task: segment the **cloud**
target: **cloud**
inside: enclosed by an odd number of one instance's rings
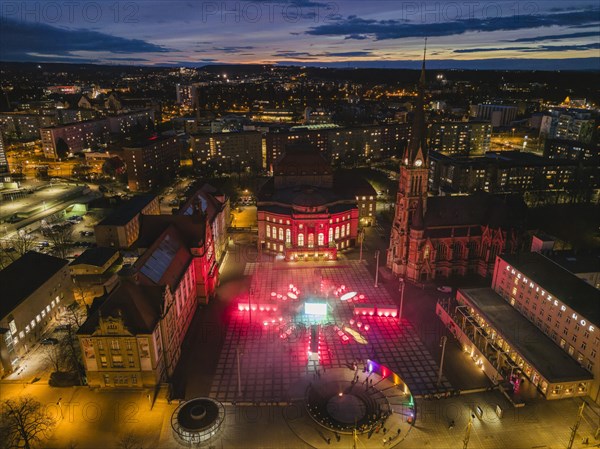
[[[373,53],[369,51],[350,51],[346,52],[328,52],[321,54],[321,56],[338,57],[354,57],[367,56],[371,56]]]
[[[213,47],[212,49],[213,51],[217,51],[225,53],[237,53],[244,50],[252,50],[256,48],[255,46],[225,46],[223,47]]]
[[[111,61],[117,61],[136,62],[146,62],[150,60],[144,58],[126,57],[111,57],[109,58],[105,58],[106,60]]]
[[[321,58],[344,57],[360,57],[371,56],[374,54],[370,51],[364,50],[357,51],[337,52],[325,52],[313,53],[307,52],[287,51],[281,50],[272,55],[272,56],[276,58],[281,58],[281,57],[293,59],[310,60]]]
[[[523,47],[525,46],[505,47],[476,48],[458,49],[454,50],[453,53],[465,54],[469,53],[490,52],[504,52],[508,51],[531,52],[565,51],[580,51],[600,49],[600,43],[591,43],[589,44],[557,45],[539,45],[535,47]]]
[[[309,29],[305,34],[317,36],[343,36],[347,39],[363,38],[368,36],[377,40],[408,38],[431,36],[449,36],[480,31],[505,31],[538,28],[542,27],[583,25],[598,21],[599,7],[585,9],[561,11],[552,13],[518,16],[510,16],[491,18],[471,18],[467,20],[447,21],[440,21],[432,23],[419,23],[409,22],[403,19],[389,19],[385,20],[365,19],[352,15],[333,23],[320,24]]]
[[[474,59],[468,60],[446,59],[429,60],[427,64],[428,68],[434,70],[448,69],[467,70],[515,70],[574,71],[600,71],[600,59],[596,57],[590,58],[562,58],[558,59],[508,58]],[[364,61],[304,62],[278,61],[279,65],[300,65],[337,68],[394,68],[419,70],[422,60],[362,60]]]
[[[562,34],[546,35],[531,37],[527,37],[510,40],[504,41],[507,42],[519,43],[530,42],[536,42],[552,40],[558,40],[579,38],[588,37],[600,37],[600,31],[592,31],[590,32],[581,32],[566,34]]]
[[[50,56],[74,57],[73,52],[105,52],[118,54],[141,53],[164,53],[174,51],[165,47],[141,40],[124,38],[107,34],[100,32],[82,29],[70,29],[60,28],[40,23],[33,23],[4,18],[0,18],[1,33],[0,46],[0,58],[4,60],[31,60],[29,56],[33,54],[44,54]]]

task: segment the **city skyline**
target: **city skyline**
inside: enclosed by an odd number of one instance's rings
[[[57,2],[4,3],[0,15],[3,31],[0,43],[0,60],[20,62],[55,62],[158,66],[200,66],[214,64],[269,64],[341,67],[418,68],[424,37],[428,37],[428,57],[430,68],[482,69],[599,70],[600,61],[597,55],[600,46],[600,10],[594,2],[584,1],[570,2],[567,8],[560,2],[379,2],[366,5],[356,2],[323,2],[307,0],[270,2],[131,2],[110,4]]]

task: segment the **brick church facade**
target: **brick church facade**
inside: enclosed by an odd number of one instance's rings
[[[400,175],[395,212],[387,258],[387,266],[398,276],[414,282],[422,282],[441,277],[462,276],[472,273],[487,276],[492,274],[496,255],[502,253],[513,253],[518,249],[527,208],[521,197],[514,195],[493,195],[482,192],[467,196],[428,196],[429,165],[426,138],[426,124],[424,111],[425,65],[424,60],[420,80],[411,138],[400,165]]]

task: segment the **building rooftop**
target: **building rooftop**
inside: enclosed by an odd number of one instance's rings
[[[138,276],[144,276],[151,284],[163,286],[168,285],[172,291],[175,291],[180,280],[187,269],[192,259],[192,256],[189,249],[182,240],[181,236],[175,226],[172,225],[167,227],[161,235],[144,253],[135,263],[134,269],[139,272]],[[140,282],[148,283],[141,278]]]
[[[537,252],[523,253],[510,255],[506,254],[499,256],[513,267],[541,286],[559,300],[563,302],[595,325],[600,326],[600,291],[564,268],[557,263]]]
[[[495,195],[481,192],[465,196],[444,196],[428,197],[426,204],[426,210],[424,218],[425,227],[430,229],[440,227],[477,225],[487,225],[493,228],[504,227],[519,227],[524,221],[527,208],[522,198],[518,195]]]
[[[0,319],[9,314],[14,308],[26,299],[38,289],[53,276],[69,263],[63,259],[33,251],[29,251],[21,257],[0,272],[0,285],[2,288],[2,301],[0,301]]]
[[[490,325],[500,333],[510,346],[520,353],[544,378],[553,383],[592,379],[593,375],[583,368],[554,342],[493,290],[489,288],[478,288],[474,289],[460,289],[459,292],[477,309]]]
[[[584,273],[591,273],[600,272],[600,250],[585,252],[579,251],[565,250],[563,251],[551,251],[546,254],[548,258],[549,258],[570,272],[575,274]]]
[[[151,334],[155,328],[160,318],[163,301],[164,287],[156,286],[138,285],[134,280],[122,279],[116,288],[99,300],[100,306],[88,318],[80,328],[77,333],[81,335],[89,335],[94,333],[98,327],[100,316],[105,318],[122,316],[126,328],[134,334]]]
[[[137,215],[150,203],[157,197],[152,194],[143,194],[132,197],[133,198],[122,204],[112,213],[98,224],[97,226],[121,226],[128,223]]]
[[[142,215],[140,222],[140,231],[138,239],[133,245],[139,249],[146,249],[151,247],[169,227],[174,227],[177,231],[182,240],[188,248],[199,248],[204,244],[206,232],[206,222],[201,214],[194,214],[192,215]]]
[[[124,151],[131,150],[148,148],[156,144],[173,138],[173,135],[159,134],[151,133],[153,134],[129,137],[122,141],[121,145]]]
[[[95,247],[86,249],[83,253],[70,263],[71,266],[80,265],[90,265],[94,266],[101,267],[107,263],[113,256],[119,252],[115,248],[102,247]]]

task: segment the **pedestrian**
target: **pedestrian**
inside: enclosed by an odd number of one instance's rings
[[[341,439],[341,437],[336,431],[335,436],[338,443]]]
[[[384,439],[381,441],[383,441],[383,445],[385,445],[387,442],[386,438],[382,438]]]
[[[328,436],[327,440],[326,440],[328,445],[331,444],[331,438],[329,437]]]
[[[382,431],[383,429],[383,434],[386,434],[387,432],[387,430],[384,426],[383,428]]]
[[[400,435],[401,431],[401,430],[399,427],[397,430],[397,436]]]

